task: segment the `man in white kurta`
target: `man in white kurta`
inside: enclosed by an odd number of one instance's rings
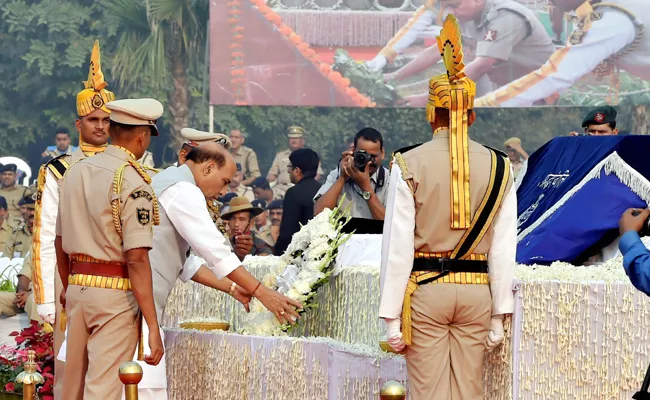
[[[427,108],[427,118],[435,135],[431,141],[395,152],[390,179],[382,246],[381,295],[379,317],[386,321],[388,343],[399,352],[405,348],[411,400],[462,400],[483,398],[483,370],[485,350],[494,348],[504,340],[503,317],[513,312],[514,300],[512,285],[514,276],[516,243],[516,196],[506,155],[487,148],[469,139],[466,130],[475,120],[472,104],[476,91],[474,83],[462,74],[463,69],[459,28],[454,16],[446,19],[439,41],[440,52],[454,55],[446,58],[447,73],[430,79],[431,100]],[[449,98],[454,91],[466,101]],[[465,142],[465,146],[449,146]]]

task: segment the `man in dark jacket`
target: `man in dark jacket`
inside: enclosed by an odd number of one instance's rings
[[[313,200],[321,185],[315,180],[319,164],[319,158],[316,152],[309,148],[304,148],[293,151],[288,158],[290,163],[287,167],[291,181],[295,186],[288,189],[285,195],[283,206],[284,212],[280,228],[278,240],[275,246],[275,255],[282,255],[291,241],[293,234],[300,230],[300,224],[305,225],[313,216],[314,203]]]

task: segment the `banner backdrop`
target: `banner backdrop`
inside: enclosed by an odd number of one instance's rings
[[[456,15],[461,24],[468,76],[477,81],[477,107],[516,107],[546,105],[591,105],[604,102],[637,101],[650,93],[650,35],[642,33],[650,21],[646,0],[611,0],[607,2],[587,2],[578,9],[562,9],[568,1],[551,4],[550,0],[486,0],[484,4],[446,10],[437,0],[211,0],[210,5],[210,92],[212,104],[321,106],[332,107],[421,107],[427,103],[427,79],[444,71],[435,40],[445,16],[450,12]]]

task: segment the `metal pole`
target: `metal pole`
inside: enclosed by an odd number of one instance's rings
[[[119,369],[119,376],[121,381],[125,386],[125,400],[138,400],[138,385],[142,379],[143,373],[142,367],[136,362],[130,361],[122,364]]]
[[[214,133],[214,106],[210,104],[209,107],[209,133]]]
[[[394,381],[389,381],[385,383],[380,392],[380,400],[405,400],[407,392],[403,385],[398,382]]]
[[[36,385],[39,384],[44,383],[44,378],[37,370],[37,365],[35,361],[35,350],[28,350],[28,360],[24,365],[24,369],[16,378],[16,383],[23,383],[23,400],[32,400],[36,398]]]

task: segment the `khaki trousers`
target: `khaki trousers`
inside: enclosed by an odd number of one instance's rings
[[[68,315],[68,331],[65,374],[63,388],[65,400],[121,400],[123,388],[118,375],[119,366],[124,362],[132,361],[138,342],[138,322],[139,308],[132,291],[126,291],[85,287],[69,285],[66,295],[66,308]]]
[[[491,295],[488,285],[438,284],[430,283],[419,287],[412,296],[412,345],[407,347],[406,358],[411,400],[474,400],[483,399],[483,369],[487,337],[491,315]]]
[[[11,317],[24,312],[27,313],[30,320],[36,320],[39,324],[43,322],[36,310],[36,305],[33,298],[33,293],[30,293],[23,309],[18,307],[13,303],[16,297],[16,292],[0,292],[0,316]]]
[[[57,267],[55,270],[55,302],[56,312],[53,336],[55,361],[54,374],[54,385],[53,392],[54,400],[65,400],[65,396],[63,396],[63,382],[65,367],[65,362],[59,361],[57,357],[60,349],[65,338],[65,331],[60,328],[62,307],[60,301],[60,297],[63,287],[61,279]]]

